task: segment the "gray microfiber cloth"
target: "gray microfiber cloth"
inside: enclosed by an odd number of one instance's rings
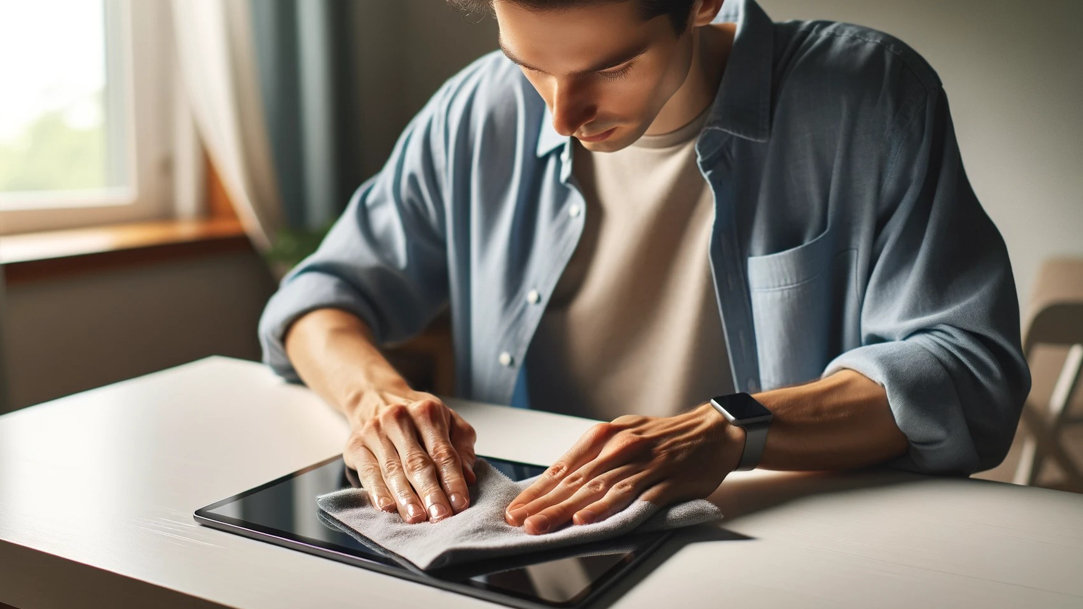
[[[472,505],[462,512],[437,523],[406,524],[397,513],[384,512],[369,502],[367,494],[363,489],[346,489],[316,497],[324,518],[368,546],[395,560],[403,559],[424,571],[493,558],[507,557],[582,544],[616,537],[633,531],[637,533],[682,527],[719,520],[722,514],[716,506],[705,500],[694,500],[662,508],[643,500],[638,500],[621,512],[597,523],[570,526],[542,535],[528,535],[522,528],[509,525],[504,520],[504,510],[532,480],[514,482],[482,459],[475,464],[477,482],[471,489]]]

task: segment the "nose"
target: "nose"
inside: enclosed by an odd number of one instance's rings
[[[571,80],[557,81],[554,87],[550,109],[553,116],[553,126],[558,133],[564,136],[571,136],[583,125],[590,121],[596,113],[596,107],[590,99],[583,87]]]

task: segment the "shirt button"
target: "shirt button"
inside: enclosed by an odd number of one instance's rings
[[[582,212],[582,207],[578,204],[573,204],[569,206],[568,212],[570,216],[574,218],[579,216]]]
[[[536,304],[539,303],[541,298],[539,292],[536,290],[530,290],[527,295],[527,301],[532,304]]]
[[[498,358],[499,363],[503,366],[510,367],[514,363],[514,359],[510,353],[506,352],[501,352]]]

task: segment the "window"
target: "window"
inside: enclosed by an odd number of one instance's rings
[[[173,99],[172,40],[168,33],[168,3],[129,0],[0,0],[0,80],[4,93],[0,98],[0,234],[54,229],[159,218],[171,215],[171,180]]]

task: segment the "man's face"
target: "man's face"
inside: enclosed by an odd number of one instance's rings
[[[646,133],[665,104],[681,86],[687,76],[692,56],[692,37],[688,30],[678,38],[667,15],[644,21],[640,16],[635,0],[593,3],[565,9],[531,10],[518,5],[512,0],[495,0],[494,7],[499,26],[501,47],[507,56],[520,65],[524,74],[544,100],[553,116],[554,129],[560,134],[574,136],[590,151],[616,151],[630,145]]]

